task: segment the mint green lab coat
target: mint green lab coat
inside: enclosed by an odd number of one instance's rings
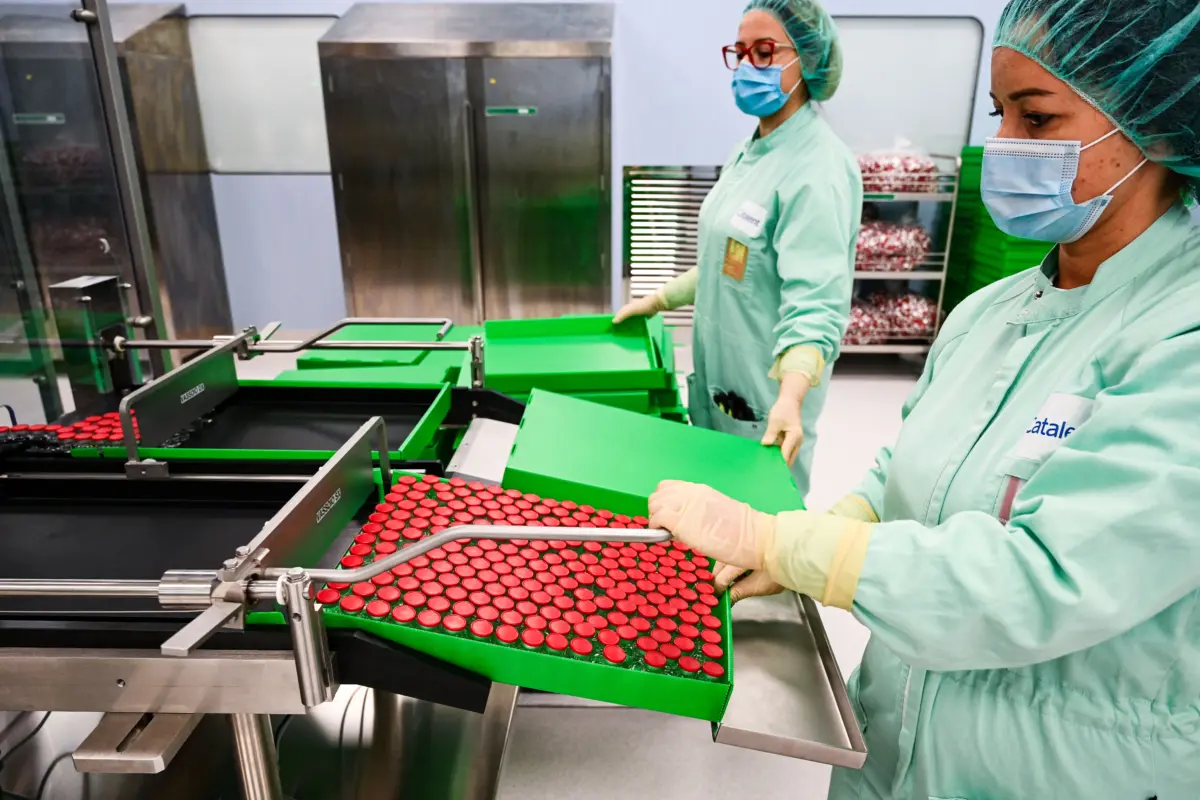
[[[977,292],[950,316],[906,409],[902,433],[857,491],[884,520],[873,532],[855,600],[855,616],[871,629],[871,640],[850,688],[870,751],[865,770],[835,770],[830,796],[836,800],[894,798],[985,800],[1194,800],[1200,797],[1200,232],[1180,205],[1100,268],[1092,285],[1067,292],[1053,288],[1056,254],[1045,265]]]
[[[699,225],[698,281],[694,317],[695,374],[689,378],[689,409],[693,424],[760,441],[765,434],[766,418],[779,393],[778,381],[767,376],[778,356],[795,345],[810,345],[819,350],[828,364],[820,385],[809,392],[802,410],[805,440],[793,471],[802,496],[807,493],[818,419],[849,317],[856,240],[861,218],[862,184],[856,159],[809,103],[766,138],[751,137],[732,157],[702,207]],[[713,395],[731,391],[746,399],[760,422],[735,421],[713,404]],[[744,245],[744,258],[726,258],[729,249]]]

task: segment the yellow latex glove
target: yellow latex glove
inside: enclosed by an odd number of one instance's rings
[[[732,604],[748,598],[772,596],[785,591],[786,587],[772,579],[769,573],[763,570],[748,573],[743,569],[719,563],[712,570],[715,577],[714,583],[719,593],[728,589]],[[854,494],[850,494],[837,503],[827,513],[838,517],[870,523],[878,523],[878,518],[866,500]]]
[[[653,294],[630,302],[621,308],[613,318],[614,324],[619,324],[634,317],[642,317],[651,318],[662,312],[672,310],[694,303],[699,276],[697,267],[670,281]]]
[[[770,588],[762,581],[770,581],[819,600],[824,604],[850,610],[873,526],[865,522],[801,511],[788,512],[775,516],[763,514],[708,487],[668,480],[650,498],[651,526],[669,530],[675,538],[722,563],[728,581],[737,576],[728,568],[765,572],[747,589]]]
[[[790,467],[795,463],[804,439],[801,410],[804,399],[811,386],[811,379],[806,373],[786,373],[781,376],[779,396],[768,415],[766,432],[762,440],[764,446],[779,446],[786,462]]]

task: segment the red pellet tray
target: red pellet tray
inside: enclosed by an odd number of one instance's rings
[[[646,520],[455,479],[403,476],[381,503],[340,563],[349,570],[455,525],[522,525],[564,528],[562,541],[513,541],[471,540],[449,544],[361,584],[329,584],[316,598],[326,607],[328,625],[361,628],[504,683],[715,721],[722,717],[733,684],[728,600],[715,594],[709,560],[677,542],[653,545],[570,541],[569,528],[640,529]]]

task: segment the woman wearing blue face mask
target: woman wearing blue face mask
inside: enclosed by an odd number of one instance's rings
[[[651,296],[629,304],[618,313],[616,321],[695,303],[694,354],[696,369],[689,381],[690,414],[696,425],[762,441],[764,445],[780,446],[802,494],[807,493],[818,418],[849,316],[855,244],[861,216],[862,184],[855,158],[820,117],[812,102],[831,99],[841,79],[842,57],[834,22],[814,0],[753,0],[743,17],[736,44],[725,48],[726,63],[733,72],[733,98],[739,110],[759,120],[754,134],[736,150],[703,206],[700,219],[698,267]]]
[[[949,316],[909,402],[898,441],[831,514],[759,514],[705,487],[668,482],[650,500],[651,522],[728,565],[716,575],[737,597],[793,589],[852,612],[872,633],[862,663],[849,685],[869,753],[863,770],[835,770],[829,795],[835,800],[1178,800],[1200,798],[1200,234],[1182,201],[1200,189],[1200,7],[1195,0],[1011,0],[996,30],[991,87],[1001,128],[984,152],[983,198],[1000,228],[1054,247],[1042,264],[972,295]]]

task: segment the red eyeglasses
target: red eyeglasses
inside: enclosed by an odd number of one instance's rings
[[[777,50],[796,50],[793,46],[776,42],[770,39],[760,39],[747,46],[740,44],[729,45],[723,48],[723,53],[726,66],[731,70],[736,70],[740,65],[748,56],[751,64],[755,67],[761,69],[771,66]]]

